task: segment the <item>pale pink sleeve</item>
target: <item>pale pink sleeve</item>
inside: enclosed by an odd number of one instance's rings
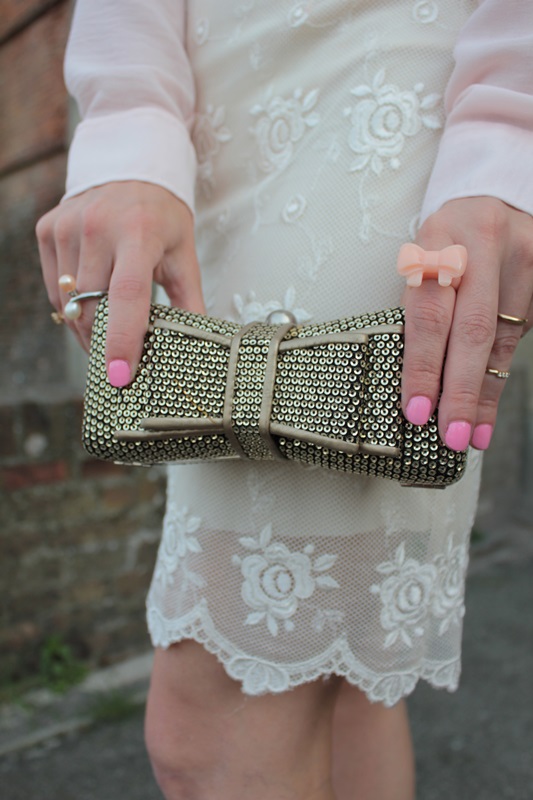
[[[65,199],[92,187],[112,181],[139,180],[157,184],[167,189],[193,209],[196,160],[190,137],[195,102],[193,77],[185,49],[185,0],[77,0],[65,58],[65,78],[68,90],[76,100],[82,120],[76,128],[69,155]]]
[[[422,210],[422,219],[440,208],[446,201],[460,197],[490,195],[533,215],[533,0],[482,0],[461,32],[455,50],[456,65],[448,85],[445,99],[447,120]]]

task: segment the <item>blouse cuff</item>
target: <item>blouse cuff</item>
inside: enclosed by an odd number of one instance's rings
[[[139,108],[86,119],[77,126],[70,149],[68,160],[65,200],[89,189],[109,182],[138,180],[158,185],[168,190],[187,205],[194,214],[194,192],[196,172],[196,155],[186,125],[167,111],[155,108]]]
[[[455,124],[448,129],[443,136],[427,190],[421,213],[421,223],[431,214],[437,211],[446,202],[453,199],[477,196],[488,196],[495,197],[520,210],[533,214],[533,160],[531,156],[533,145],[533,135],[530,131],[515,125],[498,122],[471,121]]]

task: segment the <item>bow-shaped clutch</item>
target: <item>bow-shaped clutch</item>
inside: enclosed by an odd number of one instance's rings
[[[84,411],[83,440],[88,452],[119,463],[148,465],[173,462],[231,458],[296,461],[343,471],[396,479],[407,485],[442,487],[457,481],[464,471],[466,455],[448,449],[438,437],[436,416],[423,426],[413,426],[401,415],[400,394],[403,340],[403,309],[394,309],[338,321],[308,325],[252,323],[245,326],[160,305],[153,305],[141,360],[134,381],[125,388],[112,388],[107,379],[105,365],[105,339],[108,305],[106,297],[99,304],[94,323]]]

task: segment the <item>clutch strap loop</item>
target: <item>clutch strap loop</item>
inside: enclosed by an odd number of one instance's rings
[[[257,323],[252,322],[244,325],[239,330],[231,339],[230,351],[224,401],[222,422],[225,436],[239,457],[243,458],[247,458],[247,454],[243,448],[234,430],[232,422],[235,391],[235,384],[239,359],[239,352],[242,340]]]
[[[259,434],[269,449],[275,460],[287,460],[280,451],[271,433],[270,427],[272,406],[275,384],[278,354],[281,343],[288,331],[294,328],[294,323],[290,322],[276,328],[270,341],[263,384],[263,394],[258,424]]]

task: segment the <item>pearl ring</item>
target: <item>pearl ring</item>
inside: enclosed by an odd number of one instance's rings
[[[64,274],[59,277],[58,283],[61,289],[69,295],[70,299],[65,306],[64,311],[64,316],[71,321],[75,321],[80,317],[82,312],[81,301],[89,299],[98,299],[104,297],[108,291],[96,291],[79,293],[76,288],[75,278],[69,274]]]

